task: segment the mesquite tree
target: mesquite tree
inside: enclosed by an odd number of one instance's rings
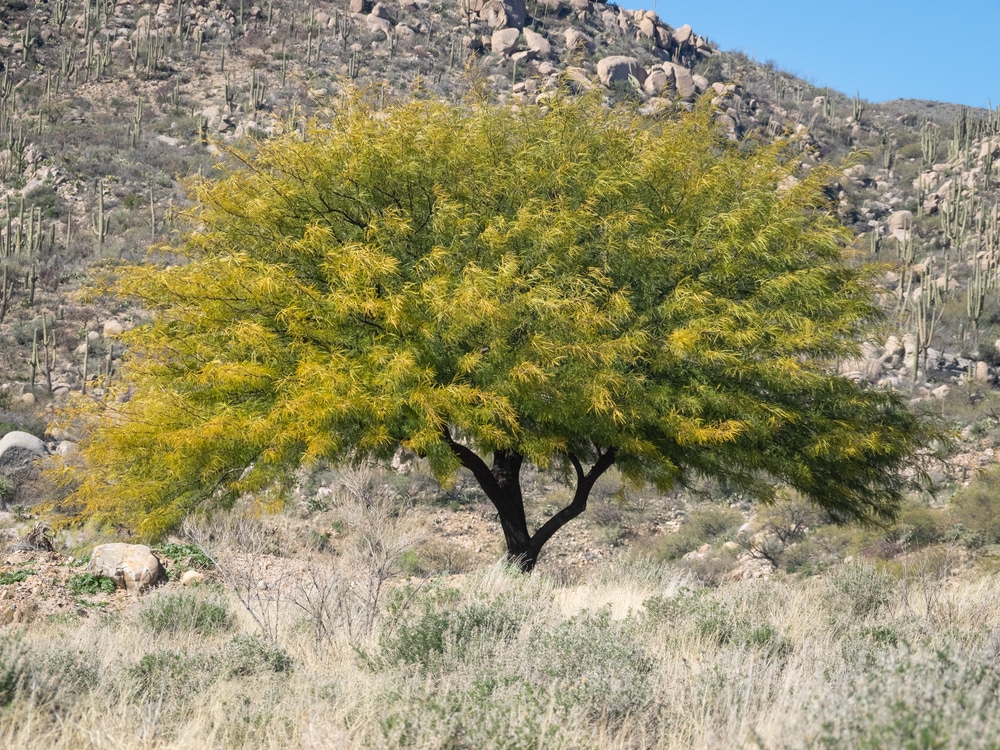
[[[402,445],[426,459],[440,479],[468,469],[497,510],[510,558],[529,571],[551,535],[584,510],[595,480],[615,465],[625,478],[668,488],[695,476],[714,477],[766,499],[783,483],[839,516],[874,520],[893,515],[918,452],[933,434],[896,396],[835,376],[834,361],[856,353],[858,342],[880,318],[869,271],[842,263],[841,252],[849,236],[826,205],[823,188],[831,173],[818,166],[794,183],[797,161],[786,143],[731,143],[715,125],[710,106],[650,122],[629,109],[608,110],[598,97],[550,99],[544,107],[415,101],[381,109],[359,95],[345,100],[325,121],[233,154],[221,177],[196,183],[189,233],[169,251],[187,262],[129,267],[117,276],[115,293],[143,304],[151,318],[124,336],[130,352],[122,386],[131,397],[79,404],[69,417],[90,427],[69,505],[156,536],[203,502],[226,502],[246,493],[282,493],[292,469],[322,461],[386,460]],[[524,463],[562,466],[575,487],[571,503],[532,531],[520,483]]]

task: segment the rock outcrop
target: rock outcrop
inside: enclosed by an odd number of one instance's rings
[[[134,595],[143,593],[158,582],[163,576],[163,568],[161,562],[148,546],[122,543],[112,543],[96,546],[91,554],[88,571],[95,575],[105,576],[112,579],[118,588],[124,588]]]

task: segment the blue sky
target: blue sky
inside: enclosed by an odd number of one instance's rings
[[[725,50],[740,50],[760,61],[774,60],[778,67],[812,82],[872,101],[900,98],[930,99],[986,107],[991,97],[994,108],[1000,103],[1000,0],[949,0],[940,3],[927,0],[833,0],[829,3],[804,0],[779,0],[760,2],[749,0],[655,0],[631,0],[619,0],[623,7],[655,10],[664,22],[675,27],[687,23]]]

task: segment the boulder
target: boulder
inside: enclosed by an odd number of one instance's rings
[[[888,225],[889,231],[897,240],[902,241],[906,240],[912,227],[913,215],[911,211],[905,210],[900,210],[892,213],[888,220]]]
[[[88,572],[110,578],[115,582],[116,587],[125,589],[133,595],[139,595],[160,580],[163,575],[163,569],[159,560],[148,546],[122,543],[111,543],[96,546],[91,554]]]
[[[511,53],[516,49],[521,33],[517,28],[504,28],[493,32],[491,39],[491,48],[494,53],[507,55]]]
[[[124,332],[124,326],[119,320],[111,319],[104,323],[103,330],[103,335],[108,337],[117,336]]]
[[[563,33],[566,43],[567,48],[571,51],[576,49],[589,50],[591,43],[586,34],[575,28],[571,27],[566,29]]]
[[[664,71],[673,78],[675,87],[679,96],[684,99],[695,96],[697,90],[693,79],[690,70],[681,65],[670,62],[665,62],[661,65]]]
[[[206,578],[204,574],[195,570],[187,570],[180,576],[180,583],[185,586],[201,584],[205,582]]]
[[[539,59],[547,59],[551,53],[551,45],[547,39],[542,35],[526,27],[523,31],[526,44],[529,50],[533,51]]]
[[[26,464],[30,465],[36,458],[46,454],[44,441],[29,433],[21,431],[12,431],[0,438],[0,469],[11,467],[16,468]]]
[[[644,91],[651,96],[657,96],[663,92],[667,87],[670,81],[666,73],[660,68],[654,68],[649,74],[644,83]]]
[[[597,71],[600,82],[606,86],[619,81],[628,81],[629,76],[635,77],[641,87],[644,83],[647,76],[644,68],[635,57],[615,55],[603,58],[597,63]]]
[[[673,37],[677,44],[682,45],[686,44],[692,41],[694,35],[691,25],[685,24],[675,30],[673,34]]]
[[[567,66],[562,73],[564,80],[577,92],[592,90],[592,81],[586,70],[573,66]]]
[[[507,27],[519,29],[523,28],[526,18],[526,5],[525,0],[488,0],[479,12],[479,17],[493,29],[501,29]]]

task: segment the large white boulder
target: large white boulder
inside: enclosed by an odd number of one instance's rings
[[[597,72],[601,83],[607,86],[615,82],[627,81],[631,75],[637,80],[640,86],[644,83],[647,76],[646,70],[635,57],[617,55],[603,58],[597,63]]]
[[[563,33],[566,43],[567,48],[572,51],[578,48],[586,50],[593,46],[589,38],[581,31],[573,27],[569,27]]]
[[[494,53],[506,55],[512,53],[517,46],[520,36],[520,31],[515,28],[505,28],[494,31],[491,38],[491,48]]]
[[[690,70],[681,65],[670,62],[664,62],[662,65],[663,70],[670,76],[672,76],[677,93],[682,98],[686,99],[692,97],[696,94],[696,87]]]
[[[653,68],[650,72],[644,84],[644,90],[651,96],[659,96],[667,87],[670,82],[668,75],[660,68]]]
[[[523,32],[528,49],[534,52],[539,59],[547,59],[551,53],[551,44],[544,36],[528,28],[524,28]]]
[[[29,433],[21,431],[12,431],[0,438],[0,464],[4,463],[8,453],[22,453],[32,458],[43,456],[45,452],[45,445],[42,440]]]
[[[479,18],[488,24],[493,30],[508,27],[520,29],[524,27],[527,14],[525,0],[488,0],[482,7],[479,13]]]
[[[124,588],[134,595],[139,595],[160,580],[163,575],[163,568],[160,561],[148,546],[122,543],[111,543],[96,546],[92,552],[88,569],[91,574],[110,577],[118,588]]]

